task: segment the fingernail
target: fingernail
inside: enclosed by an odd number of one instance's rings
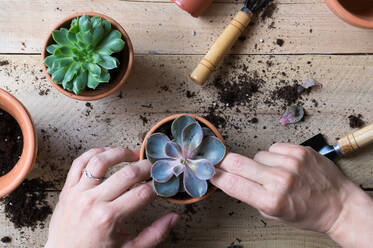
[[[179,215],[175,214],[174,215],[171,219],[170,223],[171,227],[177,226],[176,225],[179,221],[180,218]]]

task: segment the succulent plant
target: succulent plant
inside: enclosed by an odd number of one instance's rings
[[[112,30],[110,21],[101,18],[96,16],[90,17],[84,15],[72,20],[69,30],[65,28],[52,31],[52,37],[56,43],[47,47],[47,52],[52,54],[44,59],[44,63],[48,68],[48,72],[51,76],[54,82],[61,85],[66,90],[73,92],[78,95],[87,88],[94,89],[101,83],[108,83],[110,79],[109,70],[116,68],[119,64],[118,59],[110,55],[114,53],[119,52],[124,48],[125,43],[121,38],[122,34],[117,30]]]
[[[155,192],[159,195],[165,197],[171,197],[175,195],[179,192],[185,192],[192,197],[201,197],[207,192],[208,186],[207,180],[211,179],[215,173],[215,165],[219,164],[225,155],[226,149],[224,145],[214,134],[209,128],[205,127],[202,128],[198,121],[187,115],[183,115],[173,121],[171,128],[172,140],[166,135],[162,133],[154,133],[147,139],[146,150],[146,155],[148,160],[153,163],[151,170],[151,175],[153,179],[153,184]]]

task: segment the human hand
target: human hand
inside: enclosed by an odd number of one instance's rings
[[[134,187],[135,184],[142,182],[149,178],[151,165],[148,161],[144,160],[124,167],[104,181],[93,179],[81,174],[84,168],[94,176],[99,178],[104,177],[108,168],[122,162],[138,161],[139,155],[137,151],[119,148],[100,148],[87,151],[73,162],[50,223],[48,240],[45,248],[52,248],[66,247],[73,248],[109,248],[113,247],[130,248],[142,248],[153,247],[163,240],[171,228],[175,226],[179,218],[178,214],[172,213],[168,214],[157,220],[149,227],[144,230],[136,237],[131,237],[125,227],[124,222],[135,213],[139,211],[155,199],[155,194],[150,183],[140,184]]]
[[[300,228],[327,233],[332,236],[336,229],[341,229],[337,226],[346,226],[347,212],[351,212],[355,204],[359,202],[371,207],[370,200],[362,190],[349,181],[333,163],[310,148],[289,144],[273,144],[268,151],[262,151],[256,154],[253,160],[240,155],[231,153],[227,155],[211,182],[229,195],[238,199],[258,209],[264,217],[280,221]],[[343,233],[347,232],[344,228]]]

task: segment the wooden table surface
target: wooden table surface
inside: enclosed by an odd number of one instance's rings
[[[245,34],[247,40],[239,41],[208,84],[201,88],[188,79],[189,74],[237,11],[242,7],[242,0],[216,0],[202,18],[195,19],[166,0],[133,0],[129,1],[107,0],[82,1],[0,0],[0,60],[8,60],[10,65],[0,66],[0,88],[6,89],[23,102],[33,117],[39,138],[39,153],[37,163],[30,177],[39,177],[53,182],[55,187],[48,190],[50,204],[54,206],[73,158],[87,149],[106,145],[139,148],[143,135],[155,122],[173,113],[187,112],[205,115],[218,94],[212,82],[218,76],[229,78],[244,73],[243,68],[247,66],[249,74],[256,70],[266,82],[261,91],[264,95],[272,89],[283,79],[287,84],[310,76],[324,84],[323,90],[314,90],[309,100],[304,100],[308,115],[305,121],[295,126],[283,127],[278,123],[281,113],[281,104],[269,107],[259,94],[255,101],[256,107],[239,106],[239,113],[235,109],[221,108],[228,123],[223,132],[232,151],[252,156],[260,149],[266,149],[275,141],[289,141],[298,143],[321,131],[325,133],[330,143],[353,130],[349,127],[347,117],[351,114],[362,114],[366,123],[373,122],[372,96],[373,92],[373,32],[347,25],[332,14],[321,0],[277,0],[273,16],[250,27]],[[91,102],[92,109],[86,107],[86,103],[70,99],[57,92],[45,78],[41,70],[41,47],[48,33],[59,20],[70,14],[82,11],[96,11],[113,17],[126,29],[134,44],[135,54],[134,70],[128,82],[119,93],[99,101]],[[209,198],[188,208],[171,204],[159,199],[128,223],[135,231],[168,211],[176,211],[182,214],[182,221],[171,237],[159,247],[204,247],[225,248],[238,238],[243,247],[309,248],[338,246],[325,235],[296,229],[262,218],[256,210],[219,192]],[[373,189],[373,154],[368,148],[357,155],[339,161],[339,165],[349,178],[366,189]],[[47,238],[47,228],[38,228],[34,231],[27,229],[15,229],[5,216],[1,205],[0,210],[0,236],[12,236],[12,242],[8,247],[42,247]],[[247,122],[256,114],[259,121],[256,125]],[[282,47],[275,44],[277,37],[285,40]],[[190,98],[186,97],[187,89],[196,95]],[[315,108],[310,99],[317,99],[319,106]],[[142,122],[140,115],[145,116],[148,122]],[[271,61],[272,66],[268,67],[265,61]],[[287,72],[284,77],[279,72]]]

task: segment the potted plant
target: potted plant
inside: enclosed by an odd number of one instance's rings
[[[33,167],[35,163],[37,152],[37,145],[34,126],[29,114],[23,105],[13,96],[0,88],[0,167],[0,198],[8,194],[21,184]]]
[[[87,12],[85,13],[78,13],[68,17],[60,22],[49,35],[42,50],[43,68],[45,74],[48,79],[57,90],[67,96],[78,100],[89,101],[101,99],[119,90],[123,84],[127,81],[133,64],[134,51],[129,37],[123,28],[116,21],[111,18],[101,14],[93,12]]]
[[[181,204],[188,204],[197,202],[205,198],[214,192],[217,189],[206,181],[213,177],[215,172],[214,166],[218,165],[222,160],[226,153],[226,149],[223,138],[216,128],[204,118],[191,114],[177,114],[168,117],[157,123],[147,134],[142,144],[140,155],[140,159],[148,159],[153,165],[151,171],[151,175],[153,179],[153,187],[158,196],[164,197],[171,202]]]

